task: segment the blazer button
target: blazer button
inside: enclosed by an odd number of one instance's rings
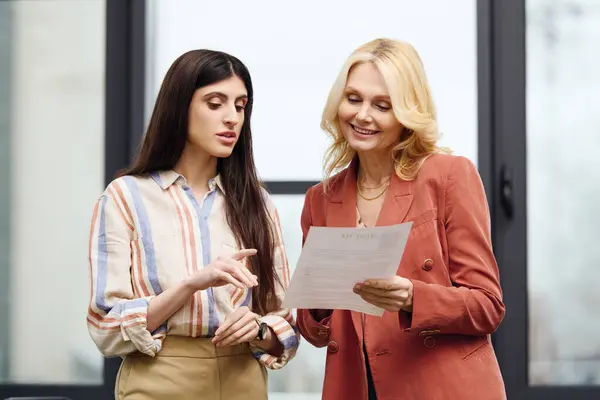
[[[428,336],[424,338],[424,346],[427,348],[433,348],[435,345],[435,338],[432,336]]]
[[[327,350],[331,353],[337,353],[339,349],[339,345],[334,341],[330,341],[327,346]]]
[[[433,260],[431,259],[426,259],[423,264],[422,268],[426,271],[430,271],[432,269],[433,265]]]

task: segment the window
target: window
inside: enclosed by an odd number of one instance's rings
[[[596,73],[600,57],[596,51],[600,34],[600,3],[594,0],[558,1],[527,0],[527,215],[529,323],[529,377],[531,385],[600,385],[600,339],[596,333],[600,328],[597,311],[600,306],[597,284],[600,279],[600,248],[597,244],[598,215],[597,206],[600,202],[600,162],[598,158],[600,119],[596,111],[600,95],[600,75]]]
[[[85,320],[89,291],[87,264],[87,245],[92,207],[104,186],[104,113],[105,1],[54,1],[1,1],[0,9],[0,131],[0,321],[0,381],[15,384],[99,384],[103,382],[103,359],[88,335]]]

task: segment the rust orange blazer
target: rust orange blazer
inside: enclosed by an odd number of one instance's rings
[[[308,310],[298,310],[298,326],[305,339],[316,347],[327,347],[327,358],[322,399],[326,400],[351,399],[367,399],[367,379],[362,344],[364,339],[378,400],[498,400],[506,398],[504,385],[490,337],[502,320],[505,312],[496,261],[492,251],[489,210],[480,177],[474,165],[467,158],[447,155],[432,155],[424,163],[414,181],[405,181],[394,175],[376,224],[381,226],[413,221],[412,229],[397,274],[411,280],[414,286],[412,312],[386,313],[381,317],[365,315],[364,331],[360,313],[337,309],[324,321],[316,321]],[[356,162],[333,178],[325,194],[322,183],[308,189],[301,218],[304,240],[311,226],[354,227],[357,221],[356,200]]]

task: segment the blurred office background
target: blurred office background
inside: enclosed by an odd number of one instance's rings
[[[279,209],[291,267],[295,266],[301,247],[300,215],[305,189],[321,179],[322,158],[328,142],[318,123],[326,95],[345,58],[357,46],[378,36],[411,41],[423,58],[438,108],[443,143],[479,165],[492,211],[494,243],[507,303],[507,317],[494,339],[510,399],[600,399],[600,255],[598,240],[600,192],[600,75],[597,71],[600,60],[600,2],[596,0],[371,0],[342,0],[291,2],[260,1],[136,0],[0,0],[0,399],[15,396],[66,396],[74,400],[109,399],[119,360],[104,360],[88,337],[85,321],[89,292],[87,248],[92,206],[115,171],[129,161],[142,135],[162,78],[175,57],[192,48],[213,48],[233,53],[249,67],[256,91],[253,124],[255,156],[261,178],[266,181]],[[326,352],[302,341],[297,357],[283,370],[269,373],[270,398],[277,400],[320,399]]]

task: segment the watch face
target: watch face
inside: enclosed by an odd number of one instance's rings
[[[261,323],[259,327],[259,336],[260,340],[264,340],[266,336],[266,333],[267,327],[266,323]]]

